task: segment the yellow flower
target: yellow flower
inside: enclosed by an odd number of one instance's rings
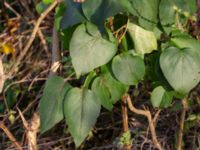
[[[11,54],[14,55],[15,51],[15,49],[11,43],[4,43],[6,44],[2,44],[0,48],[0,51],[7,55]],[[1,44],[1,43],[0,42],[0,44]]]

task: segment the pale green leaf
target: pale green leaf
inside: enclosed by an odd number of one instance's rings
[[[138,54],[142,54],[151,53],[152,51],[157,49],[157,41],[155,36],[153,32],[146,30],[132,23],[128,23],[128,27],[127,28],[130,35],[134,43],[135,49]]]
[[[200,56],[200,42],[193,38],[188,35],[189,36],[185,35],[178,35],[180,36],[176,36],[172,38],[171,37],[170,43],[179,48],[189,48],[194,51],[198,53]]]
[[[163,108],[167,107],[171,104],[173,97],[173,92],[171,91],[167,91],[161,86],[159,86],[155,88],[151,94],[151,102],[154,107],[159,107]]]
[[[198,84],[200,80],[200,57],[197,52],[194,51],[189,48],[177,49],[179,48],[172,47],[168,47],[170,48],[166,48],[162,53],[160,57],[160,65],[164,75],[172,87],[178,92],[182,94],[186,94]]]

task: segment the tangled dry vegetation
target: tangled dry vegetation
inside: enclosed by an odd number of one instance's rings
[[[38,103],[41,97],[45,81],[55,68],[52,63],[59,59],[53,50],[58,49],[59,42],[56,34],[53,30],[53,13],[56,3],[47,11],[45,15],[41,16],[36,12],[35,7],[37,0],[1,0],[0,5],[0,44],[1,50],[0,59],[4,69],[1,73],[1,82],[5,81],[3,91],[0,96],[0,149],[4,150],[27,149],[31,139],[28,133],[37,134],[38,130],[38,116],[34,120],[38,107]],[[131,97],[135,100],[135,107],[151,112],[153,121],[157,132],[157,138],[164,149],[169,150],[173,150],[178,135],[182,106],[180,100],[175,100],[172,108],[168,109],[157,110],[153,109],[149,101],[149,92],[151,88],[150,83],[141,83],[137,89],[132,89],[131,93],[133,93]],[[103,109],[92,133],[80,148],[89,150],[117,149],[121,134],[123,130],[123,120],[120,102],[114,106],[112,113]],[[185,127],[183,132],[184,146],[186,150],[200,150],[200,87],[190,94],[191,100],[190,107],[186,111]],[[140,113],[134,114],[129,111],[128,125],[132,136],[131,141],[132,149],[148,150],[152,149],[156,149],[150,133],[150,128],[146,117],[140,116]],[[68,132],[65,124],[61,122],[53,129],[42,135],[38,134],[36,141],[38,149],[51,150],[74,149],[74,145],[71,137]],[[65,61],[60,62],[64,64],[59,68],[58,72],[74,85],[79,84],[75,79],[74,74],[63,74],[63,70],[67,70],[68,68],[72,68],[71,64]],[[61,46],[61,56],[68,57],[68,52],[63,52]]]

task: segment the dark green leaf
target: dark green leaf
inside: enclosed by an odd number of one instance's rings
[[[86,21],[85,20],[84,16],[81,13],[81,5],[80,3],[76,3],[71,0],[64,0],[64,1],[66,5],[66,10],[63,17],[61,21],[61,28],[64,29],[79,23],[82,22]]]
[[[85,15],[87,19],[91,21],[97,25],[98,25],[101,29],[103,25],[105,20],[106,19],[111,16],[113,16],[118,13],[122,12],[122,8],[118,0],[87,0],[87,1],[83,3],[82,8]]]
[[[101,37],[101,35],[98,30],[94,25],[90,24],[90,26],[94,26],[95,27],[91,29],[93,30],[87,31],[85,24],[80,24],[82,25],[78,26],[74,33],[70,43],[70,55],[72,58],[72,63],[75,69],[77,77],[80,77],[80,75],[83,75],[102,65],[103,65],[110,61],[115,54],[117,50],[117,44],[106,40]]]
[[[60,28],[61,22],[63,18],[64,12],[65,14],[66,7],[65,3],[62,3],[56,7],[55,12],[55,19],[54,23],[56,27],[57,30],[61,29]]]
[[[54,77],[49,78],[46,82],[42,97],[40,101],[39,109],[41,121],[41,132],[43,133],[48,130],[50,129],[56,124],[63,119],[63,100],[66,93],[71,87],[69,84],[65,83],[63,78],[56,76],[52,76]]]

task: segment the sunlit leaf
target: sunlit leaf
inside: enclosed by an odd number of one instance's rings
[[[189,48],[177,49],[179,48],[172,47],[168,47],[170,48],[166,48],[162,53],[160,57],[160,65],[165,77],[173,88],[178,92],[182,94],[186,94],[198,84],[200,80],[200,57],[197,52],[194,51]]]
[[[134,43],[135,49],[138,54],[142,54],[151,53],[152,51],[157,49],[157,41],[155,36],[153,32],[146,30],[132,23],[128,23],[128,27],[127,28],[130,35]]]

